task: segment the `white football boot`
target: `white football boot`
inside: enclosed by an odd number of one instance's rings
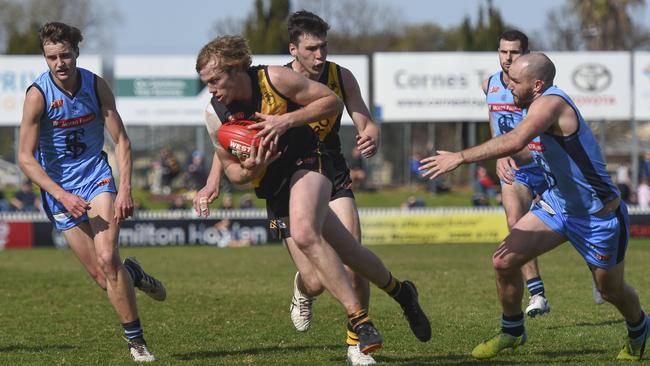
[[[347,363],[353,366],[361,366],[377,364],[373,357],[369,354],[365,354],[360,351],[358,344],[353,346],[348,346],[347,357]]]
[[[291,319],[297,331],[302,332],[307,331],[310,327],[313,313],[312,310],[312,305],[314,298],[301,292],[298,287],[298,280],[299,272],[296,272],[294,279],[294,292],[290,307],[290,313]]]
[[[539,294],[529,297],[529,304],[525,311],[529,317],[534,317],[539,315],[543,315],[550,312],[550,307],[548,301],[544,296]]]

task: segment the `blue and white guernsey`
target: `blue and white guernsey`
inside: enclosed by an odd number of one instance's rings
[[[87,70],[78,68],[79,86],[75,94],[71,95],[60,88],[55,82],[49,72],[45,72],[38,77],[30,87],[35,87],[42,93],[45,103],[45,109],[40,121],[40,129],[39,142],[36,158],[49,176],[54,181],[67,191],[95,182],[98,177],[111,176],[111,170],[108,164],[106,155],[103,151],[104,137],[104,123],[101,111],[101,105],[97,90],[97,75]]]
[[[501,71],[490,76],[488,80],[488,86],[486,96],[486,100],[491,118],[491,126],[492,132],[495,137],[512,131],[523,119],[522,109],[514,104],[514,99],[512,94],[503,81],[503,72]],[[520,169],[537,168],[535,162],[521,166]]]
[[[549,188],[542,196],[543,200],[555,202],[557,207],[561,207],[566,215],[579,216],[593,214],[601,210],[606,203],[619,197],[619,192],[606,169],[606,164],[601,151],[592,132],[585,122],[577,107],[568,95],[557,87],[551,86],[541,96],[555,95],[563,98],[575,111],[578,122],[578,129],[570,136],[560,136],[544,133],[540,136],[540,140],[529,143],[528,147],[536,163],[543,169]]]

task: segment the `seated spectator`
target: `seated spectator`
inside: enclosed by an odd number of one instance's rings
[[[426,206],[425,202],[420,198],[415,196],[416,195],[410,195],[407,199],[401,206],[402,209],[406,209],[421,208]]]
[[[490,177],[486,168],[480,165],[476,166],[475,174],[474,191],[478,194],[486,195],[488,198],[496,196],[496,187],[494,182],[491,177]]]
[[[640,181],[637,192],[637,196],[638,204],[641,209],[646,209],[650,208],[650,186],[648,185],[648,181],[650,178],[643,177]]]
[[[251,194],[245,193],[247,194],[243,194],[240,198],[239,208],[242,209],[251,209],[255,208],[253,200]]]
[[[207,179],[207,174],[204,162],[204,156],[202,152],[197,150],[192,153],[190,162],[189,163],[185,175],[186,188],[190,190],[196,190],[201,189],[204,185]]]
[[[178,161],[171,150],[167,146],[160,149],[158,160],[152,163],[152,168],[154,172],[152,187],[152,193],[157,194],[163,194],[167,195],[171,193],[173,180],[180,173],[180,167]]]
[[[24,212],[32,212],[39,211],[39,207],[41,206],[40,200],[37,195],[33,192],[33,188],[31,180],[24,180],[21,184],[20,189],[16,191],[10,201],[11,205],[14,210]]]
[[[186,204],[185,199],[182,195],[178,195],[174,197],[174,198],[168,209],[171,210],[186,210],[187,208]]]
[[[348,161],[348,167],[350,171],[350,175],[352,182],[352,189],[365,189],[366,171],[365,173],[363,158],[361,152],[354,146],[351,151],[351,157]]]
[[[228,193],[227,193],[222,196],[222,201],[220,207],[219,205],[219,209],[226,210],[230,210],[234,209],[234,202],[232,194]]]

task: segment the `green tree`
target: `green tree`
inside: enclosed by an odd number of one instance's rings
[[[506,26],[498,10],[493,7],[491,0],[487,0],[487,15],[482,5],[479,6],[477,24],[473,26],[468,16],[463,19],[461,25],[457,28],[458,36],[458,49],[466,51],[491,51],[496,49],[498,36],[506,30]]]
[[[249,16],[245,22],[243,35],[248,41],[253,53],[258,54],[269,54],[286,53],[288,45],[288,37],[286,29],[286,20],[289,14],[290,8],[290,0],[255,0],[255,5],[253,13]]]
[[[650,39],[648,29],[634,20],[635,14],[645,6],[645,0],[569,0],[563,7],[550,11],[547,17],[548,28],[551,32],[551,41],[550,48],[561,50],[626,50],[635,49],[648,43]]]
[[[42,24],[51,21],[58,21],[73,25],[81,29],[87,41],[101,43],[105,35],[103,28],[109,21],[119,21],[119,14],[110,5],[94,0],[29,0],[25,1],[11,0],[0,0],[0,47],[6,54],[40,54],[38,31]]]

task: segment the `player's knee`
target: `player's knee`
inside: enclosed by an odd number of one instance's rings
[[[494,255],[492,259],[493,268],[497,271],[504,271],[502,272],[511,271],[515,269],[516,269],[516,263],[510,258],[506,256]]]
[[[295,243],[299,248],[303,249],[311,247],[312,245],[316,245],[320,239],[320,235],[316,231],[309,227],[302,227],[298,226],[291,228],[291,235]]]
[[[119,266],[119,259],[113,250],[105,250],[97,253],[97,260],[100,267],[102,271],[104,276],[109,280],[116,280]]]
[[[624,298],[625,294],[625,286],[620,284],[616,284],[602,283],[597,286],[602,298],[606,301],[611,303],[615,303],[619,302],[619,300]]]

